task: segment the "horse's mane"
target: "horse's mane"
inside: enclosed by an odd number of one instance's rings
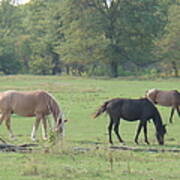
[[[52,94],[46,93],[46,96],[48,99],[47,105],[49,110],[52,114],[54,118],[55,121],[57,122],[59,118],[63,117],[62,116],[62,112],[61,112],[58,104],[56,100],[54,99],[56,98],[51,95]]]

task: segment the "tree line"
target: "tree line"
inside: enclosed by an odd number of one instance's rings
[[[22,73],[29,74],[52,75],[64,73],[75,75],[107,75],[113,77],[124,75],[130,75],[148,73],[168,72],[178,77],[178,69],[180,66],[179,60],[180,26],[179,16],[180,6],[179,7],[180,0],[32,0],[28,3],[24,5],[13,4],[12,0],[2,0],[0,3],[0,74],[13,74]]]

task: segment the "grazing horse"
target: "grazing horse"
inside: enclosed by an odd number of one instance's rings
[[[174,110],[176,109],[179,116],[180,118],[180,108],[179,110],[180,102],[180,93],[176,90],[164,91],[156,89],[151,89],[146,92],[146,97],[151,100],[154,104],[158,104],[163,106],[172,107],[171,113],[170,115],[169,122],[172,123],[172,119],[174,114]]]
[[[31,139],[35,141],[36,134],[40,121],[42,121],[43,129],[44,130],[43,139],[47,139],[47,123],[46,116],[52,114],[56,125],[55,130],[58,134],[63,134],[64,124],[65,120],[63,118],[63,114],[54,98],[48,93],[44,91],[39,90],[37,91],[18,92],[18,91],[11,90],[9,91],[1,92],[0,95],[0,110],[1,114],[0,121],[0,125],[4,120],[11,137],[14,137],[11,127],[10,120],[11,114],[16,114],[21,116],[30,117],[36,117],[36,120],[33,126],[33,129],[31,135]]]
[[[152,119],[156,129],[156,137],[159,144],[162,145],[164,144],[164,136],[166,132],[166,130],[165,125],[162,124],[162,120],[160,115],[157,109],[147,98],[137,99],[130,99],[116,98],[105,102],[98,110],[94,116],[95,119],[97,117],[104,112],[107,112],[110,118],[110,122],[108,127],[109,135],[109,141],[112,145],[113,144],[111,134],[113,126],[114,126],[114,131],[117,136],[118,140],[122,143],[124,142],[121,137],[118,131],[119,131],[119,127],[120,121],[121,118],[130,122],[138,120],[140,121],[139,124],[136,136],[135,137],[135,141],[138,145],[138,137],[141,131],[142,127],[144,128],[144,133],[145,141],[148,145],[149,144],[147,136],[147,121],[151,119]]]

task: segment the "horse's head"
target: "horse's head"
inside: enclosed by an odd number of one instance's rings
[[[147,90],[145,93],[145,97],[155,104],[157,104],[156,98],[158,91],[157,89],[149,89],[151,90]]]
[[[163,125],[161,129],[156,133],[156,135],[158,142],[160,145],[164,145],[164,136],[167,132],[166,128],[166,124],[164,125]]]
[[[57,126],[56,124],[55,130],[58,134],[63,136],[64,134],[64,123],[65,123],[69,120],[64,120],[61,116],[57,121]]]

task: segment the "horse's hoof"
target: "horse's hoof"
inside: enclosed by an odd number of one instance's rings
[[[139,144],[137,140],[135,140],[135,143],[138,145]]]
[[[48,137],[43,137],[43,140],[46,140],[44,141],[48,140]]]
[[[127,144],[123,141],[124,142],[119,142],[123,145]]]
[[[31,137],[32,142],[33,141],[35,141],[37,140],[33,137]]]

